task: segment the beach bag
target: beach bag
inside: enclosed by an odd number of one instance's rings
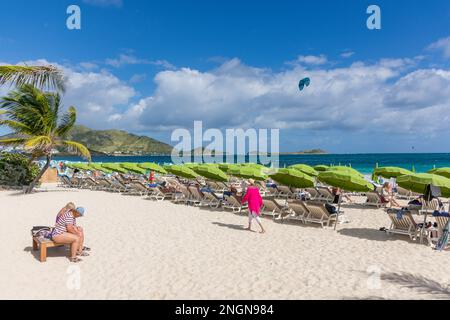
[[[31,232],[32,236],[34,237],[46,239],[51,239],[52,228],[48,227],[39,226],[31,228]]]
[[[326,202],[325,207],[330,214],[336,214],[337,212],[336,206],[335,208],[334,206],[327,203]]]

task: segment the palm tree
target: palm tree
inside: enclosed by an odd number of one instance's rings
[[[60,95],[56,93],[43,92],[31,85],[24,85],[10,93],[0,101],[0,113],[4,115],[4,119],[0,121],[0,125],[4,125],[10,128],[13,132],[8,139],[0,139],[0,145],[21,145],[27,150],[31,152],[31,160],[43,157],[46,157],[46,163],[39,174],[30,185],[25,193],[30,193],[36,184],[48,168],[52,159],[52,153],[55,148],[63,146],[90,160],[90,151],[83,145],[74,141],[66,140],[68,134],[76,122],[76,109],[73,107],[69,107],[67,113],[61,115]]]
[[[15,66],[5,65],[0,67],[0,86],[4,85],[8,83],[14,84],[19,87],[26,84],[30,84],[41,89],[54,89],[60,92],[64,92],[65,88],[63,75],[61,71],[52,65],[44,66]]]

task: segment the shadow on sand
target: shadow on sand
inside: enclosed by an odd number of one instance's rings
[[[248,230],[245,230],[243,225],[229,224],[222,223],[218,222],[213,222],[212,224],[216,225],[220,227],[223,227],[235,230],[244,231],[248,232]]]
[[[61,247],[47,248],[47,259],[50,258],[55,258],[68,257],[67,253],[67,251],[66,246]],[[26,247],[22,250],[25,252],[29,252],[36,260],[40,262],[40,251],[38,250],[34,251],[31,245],[30,247]]]
[[[446,300],[450,299],[450,290],[449,286],[440,283],[434,280],[429,279],[425,277],[412,274],[410,273],[403,272],[399,273],[385,273],[381,275],[381,280],[404,288],[408,288],[422,294],[428,294],[433,295],[433,298],[438,299],[444,299]],[[368,296],[366,297],[344,297],[343,300],[384,300],[387,299],[382,297],[376,296]]]
[[[367,228],[347,228],[336,231],[341,235],[358,238],[360,239],[380,241],[392,241],[403,240],[412,243],[417,243],[408,237],[400,235],[390,235],[385,232],[379,230]]]

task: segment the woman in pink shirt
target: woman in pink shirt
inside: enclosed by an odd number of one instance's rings
[[[261,233],[266,233],[262,225],[260,218],[260,211],[263,204],[262,198],[259,191],[258,187],[255,186],[255,182],[253,179],[249,179],[250,186],[248,186],[246,193],[242,200],[242,204],[248,202],[249,214],[249,224],[247,230],[251,231],[252,220],[255,219],[259,225],[261,229]]]

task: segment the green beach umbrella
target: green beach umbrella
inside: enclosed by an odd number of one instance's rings
[[[245,167],[249,167],[258,169],[263,170],[268,168],[263,165],[255,163],[242,163],[238,165],[241,165],[239,166]]]
[[[91,163],[89,166],[94,170],[100,171],[107,174],[111,174],[113,171],[110,170],[103,167],[101,164],[97,163]]]
[[[68,162],[64,164],[66,165],[65,166],[71,169],[75,169],[75,164],[73,163]]]
[[[420,173],[418,174],[413,174],[401,176],[397,178],[397,184],[403,188],[419,193],[423,194],[425,191],[427,185],[432,185],[438,187],[440,187],[442,196],[446,197],[450,197],[450,179],[439,175],[426,173]]]
[[[174,175],[188,179],[194,179],[198,177],[199,175],[191,169],[186,166],[180,165],[172,165],[164,167],[165,170]]]
[[[73,168],[81,170],[88,171],[92,170],[90,166],[89,167],[89,163],[73,163],[72,165],[72,169]]]
[[[231,168],[226,172],[230,175],[246,179],[252,179],[256,180],[263,181],[267,180],[267,176],[264,174],[263,170],[257,167],[249,166],[238,166]]]
[[[191,169],[193,169],[199,166],[199,164],[195,163],[187,163],[183,164],[183,165]]]
[[[342,166],[331,166],[333,167],[329,167],[327,171],[333,171],[333,172],[337,171],[342,172],[346,172],[350,174],[357,175],[363,177],[363,175],[358,171],[357,170],[350,167]]]
[[[413,172],[407,169],[402,168],[398,167],[377,167],[373,172],[373,176],[381,176],[388,179],[391,178],[396,178],[403,175],[408,175],[413,173]]]
[[[303,188],[314,187],[315,182],[314,178],[300,171],[293,169],[284,168],[279,170],[270,176],[273,180],[283,185],[296,188]]]
[[[312,167],[308,165],[304,164],[296,164],[288,167],[293,169],[298,170],[311,176],[318,176],[319,173]]]
[[[444,167],[440,168],[436,168],[429,171],[427,173],[434,174],[448,178],[450,178],[450,167]]]
[[[318,180],[330,186],[340,188],[347,191],[354,192],[364,192],[371,191],[375,188],[372,184],[359,175],[355,175],[347,171],[334,170],[336,171],[329,171],[321,172],[318,177]]]
[[[235,168],[239,168],[240,166],[236,164],[220,163],[222,164],[218,164],[219,169],[220,169],[226,173],[228,173],[228,170]]]
[[[327,171],[330,167],[326,165],[317,165],[313,167],[316,171],[322,172],[323,171]]]
[[[161,166],[155,163],[151,163],[151,162],[149,163],[138,163],[137,166],[143,169],[160,173],[161,174],[167,174],[167,171]]]
[[[119,165],[123,168],[129,171],[137,174],[141,174],[145,175],[146,174],[146,170],[142,168],[141,168],[135,163],[120,163]]]
[[[192,169],[196,172],[196,173],[210,180],[217,181],[225,182],[228,181],[228,176],[221,170],[216,166],[212,165],[204,164],[200,165],[199,165]]]
[[[107,168],[105,169],[112,170],[113,172],[122,173],[128,173],[128,170],[124,169],[120,164],[116,163],[102,163],[102,167]]]

